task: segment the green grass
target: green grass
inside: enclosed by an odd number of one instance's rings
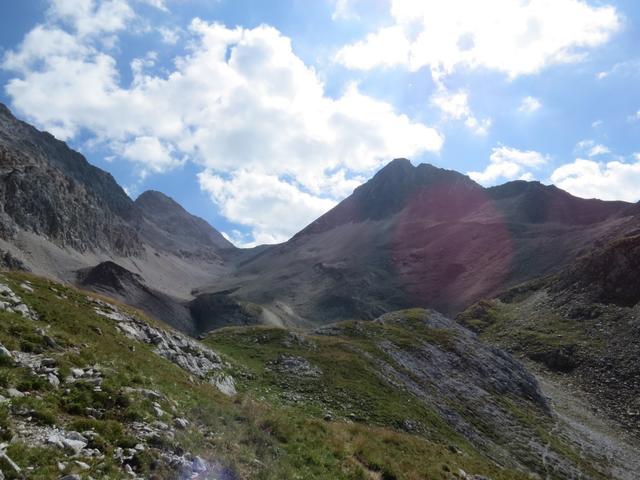
[[[381,323],[347,322],[338,336],[305,335],[302,344],[283,329],[264,327],[225,328],[209,335],[204,342],[223,355],[238,386],[239,394],[233,398],[226,397],[209,384],[192,380],[182,369],[154,354],[149,346],[130,340],[117,331],[114,322],[96,314],[85,292],[19,272],[0,275],[40,316],[39,321],[28,321],[18,315],[0,312],[0,342],[10,349],[44,354],[56,359],[63,379],[73,367],[100,365],[104,379],[101,393],[79,382],[57,389],[9,361],[0,362],[0,393],[13,386],[31,392],[30,396],[14,401],[12,409],[0,405],[0,438],[9,438],[23,418],[15,413],[18,409],[30,411],[33,423],[80,431],[93,430],[99,435],[90,445],[105,453],[104,460],[85,459],[94,478],[124,478],[112,455],[117,447],[133,447],[137,441],[129,427],[131,421],[155,421],[151,400],[141,395],[123,393],[123,387],[143,387],[162,393],[161,408],[191,421],[188,430],[178,431],[172,445],[230,467],[242,479],[448,479],[460,469],[496,480],[528,478],[525,474],[501,468],[474,449],[464,438],[453,431],[437,412],[402,389],[392,387],[378,376],[376,355],[400,370],[379,347],[380,342],[390,342],[403,349],[417,348],[426,341],[447,350],[455,344],[454,332],[426,327],[421,309],[402,312],[396,321]],[[57,478],[60,453],[51,448],[17,442],[10,446],[7,454],[22,467],[30,466],[29,479]],[[303,357],[323,372],[319,378],[300,378],[275,372],[271,367],[281,354]],[[137,458],[138,468],[148,477],[171,478],[170,472],[154,469],[156,453],[152,448]],[[406,418],[419,422],[420,428],[412,434],[400,429]],[[27,279],[32,282],[34,293],[23,292],[18,285]],[[43,328],[59,347],[51,346],[36,330]],[[155,324],[135,310],[120,305],[121,309]],[[330,411],[332,421],[322,419]],[[88,414],[97,411],[94,419]]]

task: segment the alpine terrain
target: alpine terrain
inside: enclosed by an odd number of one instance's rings
[[[343,201],[282,244],[236,249],[220,232],[160,192],[147,190],[133,201],[109,174],[95,167],[61,141],[15,118],[6,106],[0,107],[0,478],[57,479],[395,479],[490,480],[549,479],[636,480],[640,471],[640,282],[640,207],[632,203],[580,199],[556,187],[520,180],[487,189],[460,173],[402,159],[393,160]]]

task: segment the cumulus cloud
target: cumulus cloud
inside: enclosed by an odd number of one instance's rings
[[[340,95],[329,98],[317,73],[294,54],[290,40],[272,27],[264,25],[252,29],[232,28],[195,19],[184,33],[187,51],[175,60],[173,71],[154,74],[155,54],[151,53],[131,63],[132,83],[123,85],[116,61],[98,38],[79,32],[103,16],[104,1],[99,7],[90,0],[56,0],[56,8],[74,1],[89,5],[82,17],[67,21],[69,10],[58,10],[49,23],[35,27],[18,47],[5,56],[3,67],[16,73],[5,87],[17,111],[39,126],[66,140],[76,138],[81,131],[92,134],[115,154],[138,165],[142,173],[163,172],[177,167],[186,160],[200,164],[207,173],[200,180],[224,214],[238,222],[242,211],[245,221],[261,239],[281,240],[348,193],[369,174],[396,156],[415,157],[425,152],[439,152],[444,139],[438,131],[395,111],[390,104],[367,96],[353,83]],[[260,209],[240,208],[252,200],[243,189],[248,174],[278,186],[278,195],[266,196]],[[287,198],[288,207],[299,201],[299,214],[283,215],[277,206]],[[109,31],[121,30],[132,17],[117,9],[124,24],[114,21]],[[202,179],[223,178],[214,195],[210,182]],[[123,2],[111,0],[112,9]]]
[[[582,0],[490,0],[481,2],[473,0],[452,0],[445,2],[420,2],[413,0],[390,0],[390,12],[394,22],[392,26],[381,29],[362,40],[342,48],[335,59],[350,68],[367,69],[379,66],[402,65],[414,71],[427,66],[438,76],[452,72],[456,67],[485,68],[502,72],[512,78],[522,75],[535,73],[550,65],[573,62],[583,59],[589,49],[605,43],[620,27],[621,21],[614,6],[591,6]],[[397,50],[395,56],[378,54],[383,39],[391,39]]]
[[[175,148],[170,144],[165,144],[155,137],[145,136],[141,136],[128,143],[124,144],[121,148],[121,154],[124,158],[137,163],[141,164],[141,174],[146,175],[149,171],[156,172],[163,172],[174,168],[184,163],[184,159],[178,159],[174,157]]]
[[[238,171],[226,179],[209,170],[205,170],[198,176],[201,187],[221,206],[223,215],[234,222],[250,227],[253,232],[253,242],[243,242],[247,247],[265,243],[278,243],[284,241],[297,232],[299,228],[311,222],[334,206],[336,202],[330,199],[320,198],[305,192],[275,176],[264,173],[257,174],[247,170]],[[236,240],[243,241],[235,233]]]
[[[604,163],[600,163],[593,160],[583,159],[577,159],[572,163],[564,165],[556,169],[550,177],[552,182],[559,187],[577,196],[585,198],[598,198],[604,200],[625,200],[631,202],[637,202],[640,198],[640,159],[636,156],[635,161],[629,162],[615,161]]]
[[[534,176],[531,170],[539,168],[548,163],[548,157],[536,151],[525,151],[502,145],[497,147],[493,148],[489,163],[485,170],[478,172],[479,171],[468,172],[468,175],[475,181],[484,185],[489,185],[494,184],[499,180],[512,180],[516,179],[527,180],[533,180]]]
[[[463,120],[465,125],[474,133],[478,135],[486,135],[491,125],[491,119],[486,118],[482,119],[478,119],[471,110],[468,99],[468,93],[462,90],[454,92],[448,91],[444,86],[440,86],[437,92],[431,97],[431,102],[441,110],[445,117],[459,120]]]
[[[163,42],[170,45],[175,45],[180,39],[180,30],[176,28],[162,27],[158,28],[159,33]]]
[[[531,96],[526,96],[522,101],[519,107],[518,106],[518,111],[529,114],[534,112],[540,109],[542,105],[540,101],[536,98]]]
[[[116,32],[123,29],[127,22],[134,17],[134,12],[126,0],[50,0],[50,6],[48,13],[53,19],[68,23],[79,36],[93,36]]]
[[[585,154],[589,157],[595,157],[603,155],[606,155],[611,153],[610,149],[606,146],[602,144],[597,143],[593,140],[587,139],[589,140],[583,140],[577,143],[574,151],[578,154]]]

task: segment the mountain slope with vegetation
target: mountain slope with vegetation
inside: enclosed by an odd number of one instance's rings
[[[82,478],[183,478],[240,479],[249,478],[406,479],[526,479],[535,473],[560,478],[610,478],[607,465],[578,449],[576,434],[557,436],[548,434],[555,417],[532,376],[507,354],[479,342],[473,335],[435,312],[414,310],[392,313],[373,322],[346,322],[307,333],[267,327],[235,327],[218,330],[200,342],[162,327],[138,312],[75,289],[23,273],[0,274],[0,355],[0,433],[4,442],[0,466],[6,478],[46,479],[75,474]]]
[[[583,390],[595,408],[613,418],[621,425],[637,436],[640,425],[640,372],[637,361],[640,355],[640,293],[638,282],[638,272],[640,253],[640,235],[626,235],[611,241],[577,259],[573,264],[554,275],[518,286],[492,300],[482,301],[457,317],[462,323],[480,333],[481,337],[518,355],[536,362]]]

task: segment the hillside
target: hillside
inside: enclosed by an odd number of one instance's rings
[[[482,298],[493,296],[513,285],[554,272],[597,243],[624,230],[635,213],[632,204],[580,199],[552,186],[520,181],[486,189],[459,173],[423,164],[414,167],[408,160],[398,159],[390,163],[346,199],[285,243],[270,248],[239,264],[233,272],[199,291],[233,290],[233,298],[259,304],[288,325],[313,325],[348,319],[374,318],[387,311],[416,306],[432,308],[445,313],[455,314]]]
[[[640,426],[640,374],[637,367],[637,360],[640,353],[640,292],[638,288],[638,261],[640,250],[640,236],[630,235],[612,240],[578,258],[573,264],[554,275],[521,285],[491,300],[483,301],[473,306],[458,317],[461,322],[480,333],[482,338],[538,363],[584,391],[594,407],[614,419],[625,428],[636,435]]]
[[[344,322],[309,333],[264,327],[221,329],[206,338],[204,344],[164,328],[139,313],[65,286],[26,274],[1,274],[0,347],[1,436],[5,442],[0,467],[6,478],[48,479],[70,474],[69,478],[136,478],[279,479],[283,478],[352,479],[527,479],[532,471],[555,478],[632,478],[613,469],[633,470],[622,455],[613,465],[601,458],[601,446],[591,437],[559,421],[531,375],[509,355],[479,342],[473,335],[436,313],[419,310],[392,313],[373,322]]]

